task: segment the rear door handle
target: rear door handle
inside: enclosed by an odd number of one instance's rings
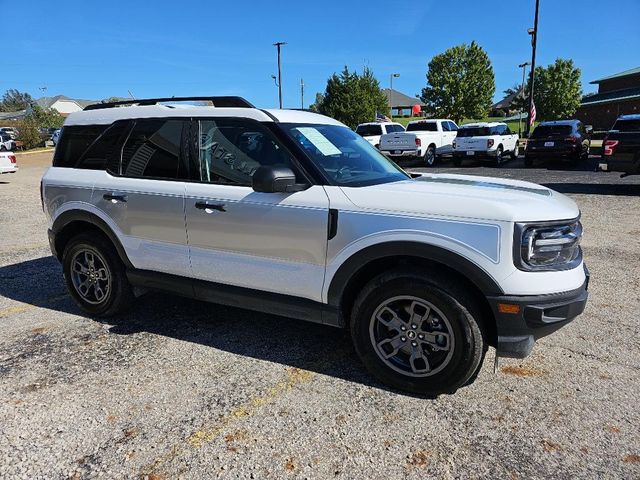
[[[226,212],[225,205],[223,204],[219,204],[211,203],[204,201],[200,201],[195,203],[195,207],[202,210],[216,210],[222,212]]]
[[[118,194],[104,194],[103,197],[104,200],[110,201],[113,203],[121,202],[126,203],[127,201],[127,197],[126,195]]]

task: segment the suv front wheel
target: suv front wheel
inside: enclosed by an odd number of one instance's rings
[[[444,278],[433,277],[426,271],[407,269],[399,269],[377,276],[366,285],[356,299],[351,318],[351,332],[356,351],[371,374],[388,386],[420,395],[436,395],[442,393],[452,393],[465,384],[479,371],[487,347],[481,331],[478,310],[472,300],[452,282]]]
[[[134,299],[133,291],[126,276],[125,268],[116,251],[109,241],[99,234],[84,233],[72,238],[65,247],[62,260],[64,276],[67,287],[77,305],[91,315],[101,317],[109,317],[120,313],[129,308]]]

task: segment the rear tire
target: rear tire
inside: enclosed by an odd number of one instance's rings
[[[499,145],[496,150],[496,166],[499,167],[500,167],[503,162],[503,147],[500,145]]]
[[[424,162],[427,167],[431,167],[435,166],[437,162],[436,151],[435,147],[431,144],[427,149],[424,156]]]
[[[534,162],[533,158],[529,155],[525,154],[525,156],[524,163],[525,167],[532,167]]]
[[[516,160],[518,158],[519,152],[519,145],[517,142],[513,150],[510,155],[512,160]]]
[[[125,267],[112,244],[103,236],[93,233],[84,233],[72,238],[65,247],[62,260],[64,276],[67,287],[75,303],[83,310],[93,316],[100,317],[109,317],[122,313],[130,307],[134,300],[134,293],[126,275]]]
[[[361,291],[355,301],[351,318],[351,333],[356,351],[368,370],[377,380],[393,388],[421,395],[435,395],[443,393],[452,393],[475,377],[481,366],[487,347],[481,330],[479,308],[463,289],[454,282],[444,277],[432,276],[428,271],[406,268],[393,270],[375,277]]]

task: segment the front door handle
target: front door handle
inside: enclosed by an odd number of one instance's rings
[[[199,201],[195,203],[195,207],[202,210],[216,210],[222,212],[226,212],[225,205],[223,204],[219,204],[211,203],[204,201]]]
[[[111,201],[112,203],[116,203],[121,202],[126,203],[127,201],[127,197],[126,195],[116,194],[104,194],[103,197],[104,200]]]

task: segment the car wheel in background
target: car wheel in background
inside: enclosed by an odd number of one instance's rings
[[[454,156],[453,161],[454,166],[456,167],[460,167],[462,164],[462,159]]]
[[[519,145],[517,142],[513,150],[510,155],[511,157],[511,159],[515,160],[518,158],[519,152]]]
[[[501,165],[503,162],[503,147],[500,145],[499,145],[496,150],[496,166],[501,166]]]
[[[532,167],[533,165],[533,158],[529,155],[525,153],[525,157],[524,162],[525,167]]]
[[[422,395],[434,395],[442,393],[453,393],[476,375],[482,363],[487,346],[482,333],[480,311],[475,302],[455,280],[435,275],[428,275],[417,269],[405,268],[390,271],[373,278],[362,290],[355,301],[351,318],[351,332],[356,352],[373,376],[390,387]]]
[[[427,149],[424,156],[424,161],[427,167],[432,167],[435,165],[437,160],[435,147],[431,144]]]

